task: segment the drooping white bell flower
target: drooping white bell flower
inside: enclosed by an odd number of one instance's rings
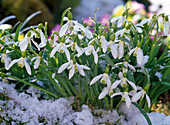
[[[72,42],[70,45],[73,52],[74,51],[76,50],[78,52],[77,57],[79,57],[83,54],[83,50],[78,46],[76,42]]]
[[[126,16],[116,16],[118,17],[114,17],[109,21],[112,23],[116,22],[117,20],[117,27],[119,27],[123,26],[123,22],[126,21]]]
[[[12,27],[12,25],[8,24],[1,24],[0,26],[0,30],[2,30],[11,29]]]
[[[56,46],[51,52],[50,57],[53,57],[56,52],[58,51],[60,53],[65,53],[68,61],[70,60],[70,53],[67,48],[71,46],[72,45],[66,45],[66,44],[61,42],[61,43]]]
[[[166,37],[169,33],[170,25],[170,23],[168,17],[169,16],[165,16],[163,19],[163,30]]]
[[[140,49],[140,44],[139,41],[137,47],[133,48],[135,49],[130,50],[129,54],[128,52],[129,56],[130,56],[133,52],[136,57],[137,55],[137,63],[140,65],[144,64],[143,63],[143,52],[141,48]]]
[[[110,49],[110,51],[114,59],[116,59],[118,56],[118,50],[116,46],[114,41],[110,41],[108,44],[108,49]]]
[[[122,97],[122,99],[120,100],[125,101],[127,107],[130,108],[131,104],[131,100],[129,96],[129,93],[125,91],[126,92],[122,92],[114,93],[109,97],[113,98],[114,96],[121,95]]]
[[[84,65],[81,65],[76,62],[74,65],[73,60],[68,61],[70,62],[65,63],[59,67],[61,68],[58,69],[58,73],[60,73],[64,71],[66,69],[70,70],[69,71],[69,78],[70,80],[77,71],[83,76],[85,76],[85,74],[84,69],[89,70],[90,70],[90,68]]]
[[[11,58],[5,53],[4,52],[1,56],[1,62],[5,64],[5,69],[8,70],[8,67],[11,61]]]
[[[8,70],[16,63],[17,63],[19,67],[23,68],[25,65],[26,70],[29,75],[31,75],[31,70],[30,66],[26,60],[28,59],[25,57],[21,57],[21,58],[13,60],[9,65],[7,70]]]
[[[135,72],[137,70],[133,67],[135,66],[133,66],[126,61],[118,63],[115,64],[116,66],[122,64],[127,68],[123,68],[123,72],[126,73],[127,73],[128,69],[129,68]]]
[[[124,55],[124,41],[119,41],[118,48],[118,58],[121,59]]]
[[[103,99],[107,94],[111,95],[109,94],[113,93],[113,89],[111,87],[111,83],[108,79],[107,83],[107,87],[103,88],[103,89],[98,98],[101,99]]]
[[[19,42],[20,49],[21,51],[25,51],[27,48],[29,44],[31,47],[31,33],[33,32],[28,32],[25,36],[25,38]],[[40,48],[37,43],[33,40],[32,41],[33,43],[40,52]]]
[[[102,73],[104,74],[101,74],[95,77],[91,80],[90,85],[94,84],[95,83],[100,79],[101,79],[100,82],[106,84],[108,84],[109,87],[111,85],[111,81],[109,75],[106,73]]]
[[[130,81],[126,78],[126,73],[122,73],[124,74],[120,73],[121,74],[123,75],[119,75],[120,79],[121,80],[117,80],[114,82],[113,83],[111,87],[113,89],[115,89],[120,83],[122,87],[126,87],[128,82],[132,87],[134,90],[137,90],[137,86],[135,85],[136,84]],[[121,77],[120,78],[120,76],[121,76]],[[122,78],[122,76],[123,76],[123,77]]]
[[[87,56],[91,54],[93,54],[94,58],[94,61],[96,65],[98,62],[98,58],[97,49],[96,51],[93,45],[89,45],[89,46],[83,49],[83,50]]]
[[[105,40],[105,36],[102,35],[100,39],[101,47],[104,53],[106,53],[108,47],[108,43],[106,39]]]
[[[43,32],[42,31],[41,29],[40,31],[40,35],[41,43],[39,45],[40,48],[42,48],[46,46],[47,42],[47,40]]]
[[[32,61],[36,59],[36,61],[34,63],[34,69],[37,69],[39,67],[40,63],[40,61],[41,57],[39,56],[35,57],[34,57],[30,60]]]
[[[151,102],[150,103],[150,98],[149,97],[144,89],[141,89],[139,92],[135,93],[132,97],[132,102],[137,102],[141,97],[143,99],[146,94],[146,98],[148,103],[148,108],[150,108]]]

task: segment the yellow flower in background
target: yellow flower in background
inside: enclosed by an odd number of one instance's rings
[[[126,9],[124,5],[120,5],[116,7],[113,11],[113,16],[122,16],[122,15],[125,10]]]

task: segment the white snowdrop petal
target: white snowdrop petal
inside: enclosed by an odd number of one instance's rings
[[[41,48],[45,46],[46,46],[47,39],[46,38],[43,32],[42,31],[41,29],[40,32],[41,42],[39,46]]]
[[[30,76],[31,74],[31,70],[30,66],[27,62],[25,58],[24,60],[24,62],[26,69],[27,72]]]
[[[149,109],[151,104],[149,96],[146,94],[146,98],[148,103],[148,107]]]
[[[108,92],[108,88],[104,88],[100,94],[98,98],[98,99],[102,99],[107,95],[109,91]]]
[[[66,47],[64,50],[64,51],[66,55],[68,61],[70,61],[70,53]]]
[[[90,85],[91,85],[98,81],[103,75],[104,74],[101,74],[93,78],[91,82],[90,81]]]
[[[121,59],[123,57],[124,53],[124,43],[125,42],[121,41],[119,43],[119,50],[118,48],[119,52],[118,50],[119,53],[118,58]]]
[[[142,49],[139,48],[137,51],[137,63],[140,65],[144,64],[143,63],[143,53]]]
[[[129,96],[127,94],[125,98],[126,104],[126,105],[129,109],[131,105],[131,100]]]
[[[119,20],[121,16],[115,16],[117,17],[113,17],[110,21],[110,22],[114,22],[118,20],[118,18]]]
[[[131,50],[130,50],[129,54],[128,52],[129,56],[137,49],[135,48]]]
[[[114,89],[120,84],[122,80],[117,80],[112,84],[111,88]]]
[[[62,64],[58,70],[58,73],[60,73],[64,71],[70,64],[70,60],[69,62],[63,64],[63,66]]]
[[[59,32],[59,36],[62,37],[66,32],[69,27],[69,22],[68,22],[62,26]]]
[[[7,69],[8,70],[16,63],[22,59],[20,58],[18,59],[16,59],[12,61],[9,65]]]
[[[124,19],[123,16],[121,16],[118,21],[117,23],[117,27],[121,27],[123,24]]]
[[[73,65],[69,73],[69,78],[70,80],[73,76],[75,72],[75,67]]]
[[[78,63],[76,63],[77,67],[77,69],[82,76],[85,76],[85,73],[82,67],[80,67],[82,66],[78,64]]]
[[[115,93],[110,96],[111,98],[118,95],[122,95],[124,93],[121,92],[117,92],[119,93]]]
[[[50,57],[53,57],[57,50],[58,50],[58,46],[54,48],[51,52]]]
[[[136,90],[137,90],[137,86],[135,85],[136,84],[132,82],[127,79],[126,79],[131,86]]]
[[[128,64],[128,66],[131,70],[136,71],[136,70],[132,65]]]
[[[40,48],[38,44],[33,40],[32,41],[34,45],[35,45],[38,50],[39,52],[40,50]]]
[[[84,65],[80,65],[83,69],[90,70],[90,68]]]
[[[118,56],[118,51],[115,45],[116,44],[112,44],[110,48],[111,48],[111,53],[115,60]]]
[[[36,61],[34,63],[34,69],[37,69],[39,67],[40,63],[40,57],[38,57]]]
[[[142,91],[140,91],[136,93],[132,96],[132,102],[137,102],[140,98],[142,95]]]
[[[96,65],[98,62],[98,55],[96,51],[95,51],[93,47],[93,51],[94,61]]]
[[[28,45],[28,40],[26,36],[23,40],[21,40],[19,44],[20,48],[21,51],[25,51],[26,50]]]

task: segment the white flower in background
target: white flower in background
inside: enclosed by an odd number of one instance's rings
[[[51,52],[50,57],[53,57],[56,52],[58,51],[60,53],[65,53],[68,61],[70,60],[70,53],[67,48],[71,46],[71,43],[70,45],[66,45],[66,44],[61,42],[61,43],[56,46]]]
[[[74,65],[73,60],[68,61],[70,62],[65,63],[59,67],[61,68],[58,69],[58,73],[64,72],[63,71],[67,68],[69,71],[69,78],[70,80],[77,71],[83,76],[85,76],[85,74],[84,69],[89,70],[90,70],[90,68],[84,65],[80,65],[76,62]]]
[[[25,36],[25,38],[19,42],[20,49],[21,51],[25,51],[30,44],[31,47],[31,33],[34,33],[32,32],[28,32]],[[32,41],[33,43],[40,52],[40,47],[38,45],[33,39]]]
[[[109,21],[112,23],[116,22],[117,20],[117,27],[119,27],[123,26],[123,22],[126,20],[126,16],[116,16],[118,17],[114,17]]]
[[[141,89],[141,90],[132,96],[132,102],[137,102],[141,97],[143,99],[146,94],[146,98],[148,103],[148,107],[149,109],[151,104],[150,99],[145,90]]]
[[[98,62],[98,56],[97,52],[94,47],[93,45],[89,45],[89,46],[83,49],[83,50],[87,56],[91,54],[93,54],[94,58],[94,61],[96,65]]]
[[[155,77],[156,76],[160,79],[158,80],[162,80],[162,76],[164,76],[159,72],[158,71],[155,73]]]
[[[122,97],[122,99],[120,100],[125,101],[127,107],[130,108],[131,104],[131,100],[129,96],[129,93],[127,92],[117,92],[119,93],[115,93],[110,96],[112,99],[114,96],[121,95]]]
[[[39,67],[41,58],[40,56],[36,56],[38,57],[34,57],[30,60],[32,61],[36,59],[36,61],[34,63],[34,69],[37,69]]]
[[[19,67],[23,68],[25,65],[26,70],[29,75],[31,75],[31,70],[30,66],[27,62],[26,60],[28,59],[25,57],[21,57],[21,58],[13,60],[9,65],[7,70],[8,70],[16,63],[17,63]]]
[[[168,17],[169,16],[165,16],[163,19],[163,30],[166,37],[169,33],[170,25],[170,23]]]
[[[127,85],[127,83],[129,83],[135,91],[136,89],[137,91],[137,86],[135,85],[136,84],[130,81],[126,78],[126,73],[124,73],[122,74],[120,71],[119,76],[120,80],[116,80],[115,83],[114,81],[111,87],[113,89],[115,89],[120,83],[122,87],[126,87]],[[123,75],[125,74],[125,76]]]
[[[137,63],[140,65],[144,64],[143,63],[143,52],[141,48],[140,49],[140,45],[137,45],[137,47],[129,51],[131,52],[127,53],[129,54],[129,57],[133,52],[134,56],[137,56]],[[139,42],[138,44],[140,44]]]
[[[90,85],[91,85],[95,83],[100,79],[101,79],[100,82],[108,85],[109,87],[111,83],[111,81],[109,75],[106,73],[104,73],[99,75],[95,77],[94,77],[90,83]]]
[[[104,53],[106,53],[108,47],[108,43],[106,39],[105,40],[105,36],[102,35],[100,39],[101,47]]]
[[[11,29],[12,27],[12,25],[6,24],[1,24],[0,26],[0,30],[2,30]]]
[[[5,69],[8,70],[8,67],[11,61],[11,58],[5,53],[4,52],[1,56],[1,62],[5,64]]]
[[[121,59],[124,55],[124,41],[119,41],[118,48],[118,58]]]

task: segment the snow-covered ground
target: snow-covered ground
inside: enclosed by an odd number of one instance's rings
[[[130,109],[127,108],[125,104],[122,104],[119,108],[118,113],[116,110],[110,111],[106,111],[102,109],[97,109],[92,111],[87,105],[83,105],[82,108],[81,112],[77,112],[73,110],[71,104],[73,103],[73,99],[72,97],[67,99],[65,98],[61,98],[57,100],[51,101],[53,100],[40,100],[36,99],[41,95],[39,95],[40,91],[32,87],[30,87],[26,92],[30,94],[22,93],[18,93],[14,88],[15,85],[13,84],[10,85],[5,83],[0,82],[0,84],[4,89],[4,90],[0,90],[0,93],[4,93],[4,91],[8,93],[8,97],[12,99],[7,103],[7,105],[6,106],[2,105],[7,101],[4,101],[0,100],[0,106],[4,109],[0,112],[0,116],[5,118],[8,122],[10,116],[13,120],[12,125],[15,125],[20,123],[16,121],[27,122],[26,125],[43,125],[46,123],[49,125],[55,125],[53,124],[57,123],[60,125],[75,125],[73,124],[82,125],[98,125],[113,124],[115,123],[123,125],[147,125],[147,123],[144,117],[136,107],[132,105]],[[147,113],[150,118],[153,125],[170,125],[170,116],[165,116],[164,114],[160,113]],[[6,125],[5,121],[0,125]]]

